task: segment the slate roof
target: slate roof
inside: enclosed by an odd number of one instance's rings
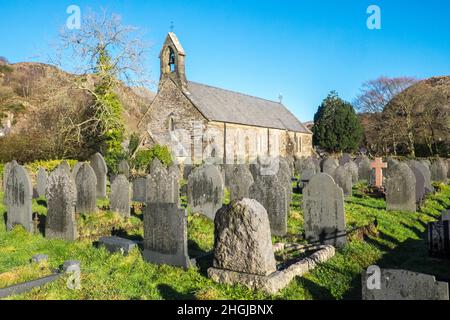
[[[227,90],[206,85],[188,81],[186,95],[196,107],[205,117],[211,121],[225,122],[286,130],[305,133],[311,133],[285,106],[280,103]]]

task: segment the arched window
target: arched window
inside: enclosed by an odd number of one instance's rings
[[[170,117],[169,115],[168,128],[170,131],[174,131],[175,129],[175,124],[172,114]]]

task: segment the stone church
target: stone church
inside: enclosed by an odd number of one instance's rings
[[[309,156],[312,152],[312,133],[281,103],[194,82],[188,81],[185,72],[185,60],[186,54],[175,34],[170,31],[163,45],[160,55],[160,79],[157,93],[141,121],[138,127],[146,134],[142,145],[149,146],[154,144],[169,145],[174,155],[180,163],[196,163],[211,157],[225,163],[248,163],[254,161],[258,155],[283,156]]]

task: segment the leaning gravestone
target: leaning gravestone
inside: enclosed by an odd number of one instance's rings
[[[77,239],[77,230],[75,216],[76,188],[70,173],[67,172],[65,168],[60,167],[51,173],[48,179],[46,191],[47,205],[47,214],[45,226],[45,238],[52,238],[61,239],[69,241],[73,241]]]
[[[447,176],[447,166],[445,162],[441,159],[438,159],[432,163],[430,167],[431,175],[431,180],[437,182],[441,182],[445,184],[447,184],[448,181]]]
[[[41,167],[40,167],[38,171],[36,182],[37,184],[37,193],[38,197],[43,197],[45,196],[46,188],[47,183],[48,175],[45,169]]]
[[[135,179],[134,179],[132,183],[133,193],[132,200],[136,202],[145,202],[146,200],[146,178],[140,177]]]
[[[362,155],[358,164],[358,177],[361,181],[362,180],[370,181],[372,172],[371,163],[371,162],[368,157]]]
[[[214,268],[256,275],[268,275],[276,271],[276,264],[272,245],[270,227],[268,215],[264,207],[258,201],[251,199],[245,198],[240,200],[234,201],[229,206],[223,206],[217,213],[215,220],[215,236],[214,257],[213,264]]]
[[[130,175],[130,167],[127,161],[126,160],[122,160],[118,165],[118,173],[121,174],[126,175],[124,176],[128,179]]]
[[[214,165],[206,164],[195,168],[190,175],[189,174],[187,192],[188,203],[194,213],[200,213],[213,220],[218,209],[222,208],[224,193],[224,182],[221,173]]]
[[[351,176],[351,179],[353,184],[358,182],[359,180],[359,171],[358,167],[356,163],[350,160],[344,164],[344,168],[348,171]]]
[[[338,166],[338,161],[333,158],[326,158],[322,163],[322,172],[330,175],[331,176],[333,175],[334,171]]]
[[[76,203],[76,213],[92,213],[97,211],[97,204],[96,189],[97,178],[94,171],[91,166],[87,163],[83,163],[78,170],[77,175],[75,181],[77,194]]]
[[[449,292],[448,283],[436,281],[435,276],[405,270],[385,269],[381,269],[380,279],[380,288],[372,287],[372,277],[378,277],[378,275],[368,275],[366,271],[362,273],[362,296],[363,300],[449,300]],[[375,278],[373,281],[378,281]]]
[[[143,253],[144,259],[151,263],[173,265],[188,268],[190,264],[187,247],[187,214],[185,210],[178,208],[177,203],[148,203],[144,209],[144,249]]]
[[[260,175],[251,187],[249,192],[250,198],[258,201],[267,210],[272,234],[278,236],[282,236],[286,235],[287,231],[288,203],[286,199],[286,191],[282,184],[279,181],[276,175]]]
[[[176,176],[170,175],[164,166],[159,160],[160,159],[155,158],[152,162],[150,168],[150,172],[146,179],[146,203],[178,203],[179,199],[179,184]]]
[[[230,193],[230,201],[249,197],[249,191],[254,182],[253,176],[252,175],[248,168],[245,164],[228,165],[232,166],[231,171],[229,167],[227,169],[228,179],[228,186]]]
[[[342,188],[345,197],[353,195],[352,194],[352,176],[350,172],[343,166],[340,166],[335,169],[333,176],[335,182],[338,186]]]
[[[410,168],[404,163],[399,163],[390,168],[386,181],[386,203],[387,211],[401,211],[416,212],[416,180],[414,175]]]
[[[425,177],[423,173],[414,161],[411,161],[407,163],[409,167],[413,173],[415,177],[416,185],[415,184],[416,199],[416,203],[420,204],[423,200],[426,193],[425,190]]]
[[[32,200],[33,190],[30,177],[24,167],[17,164],[11,167],[6,184],[5,196],[7,208],[7,231],[11,230],[14,225],[21,224],[27,231],[31,232],[33,231],[32,210]]]
[[[122,216],[128,218],[130,217],[131,197],[131,189],[130,184],[128,180],[125,175],[119,174],[114,180],[111,186],[110,205],[110,209],[114,212],[118,212]]]
[[[319,173],[313,177],[309,183],[303,191],[303,205],[305,233],[306,239],[310,242],[319,242],[323,244],[330,244],[334,246],[340,246],[345,245],[347,241],[344,205],[344,195],[342,190],[334,181],[330,175],[323,173]]]
[[[96,153],[91,157],[90,164],[95,173],[97,181],[96,187],[97,193],[97,197],[100,198],[106,198],[106,194],[107,176],[108,171],[106,163],[103,157],[100,153]]]

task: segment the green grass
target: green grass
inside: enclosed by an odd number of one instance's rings
[[[379,236],[366,236],[365,241],[354,239],[336,253],[335,257],[303,277],[294,279],[289,286],[276,295],[269,296],[261,292],[252,291],[240,286],[230,286],[217,284],[208,279],[202,266],[185,271],[180,268],[149,264],[142,259],[140,251],[136,249],[128,256],[110,254],[104,249],[98,249],[91,245],[97,236],[113,227],[123,229],[124,234],[131,237],[142,238],[142,215],[138,209],[129,221],[102,209],[98,214],[84,215],[77,218],[79,232],[87,237],[74,242],[46,239],[40,234],[28,234],[20,226],[7,233],[4,223],[0,223],[0,288],[48,274],[68,259],[80,259],[82,268],[81,290],[67,290],[65,277],[31,292],[11,297],[13,299],[288,299],[359,299],[361,290],[360,273],[372,263],[387,268],[400,268],[432,274],[444,279],[450,278],[450,262],[439,261],[428,258],[425,236],[426,224],[437,219],[443,209],[450,208],[450,186],[440,185],[438,193],[427,198],[420,211],[416,213],[400,212],[385,212],[385,200],[371,198],[364,194],[365,184],[359,184],[354,187],[354,194],[345,201],[347,229],[364,226],[377,219]],[[190,254],[196,256],[209,251],[213,248],[213,223],[200,215],[188,214],[188,237]],[[303,214],[301,210],[302,195],[294,194],[288,221],[288,238],[275,240],[302,241],[303,223]],[[29,261],[32,255],[38,253],[49,254],[49,262],[39,265],[31,265]],[[41,200],[33,202],[33,210],[45,215],[45,203]],[[6,208],[0,203],[0,214],[4,214]],[[98,206],[107,207],[108,203],[102,200]],[[187,203],[183,197],[183,206]]]

